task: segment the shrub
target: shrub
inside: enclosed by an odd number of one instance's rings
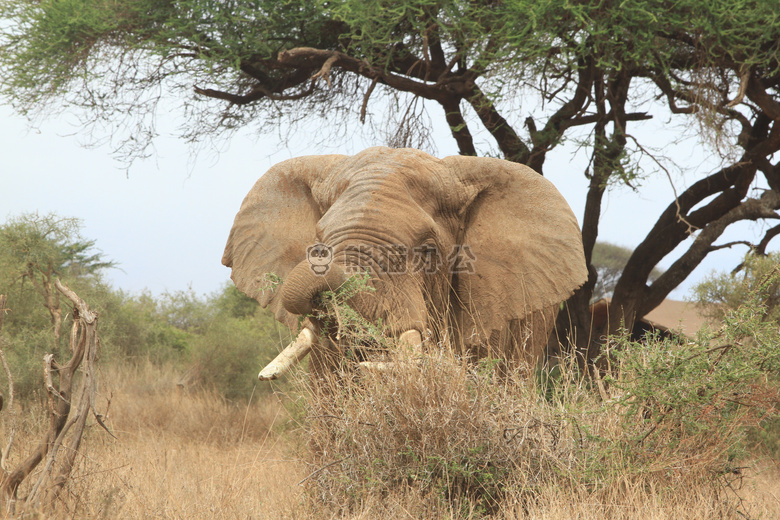
[[[188,377],[190,384],[216,390],[227,399],[249,399],[256,389],[265,393],[271,390],[270,385],[257,386],[257,375],[261,368],[275,357],[282,345],[283,337],[289,334],[280,332],[271,314],[261,310],[253,318],[240,318],[225,316],[215,319],[202,334],[192,339],[190,360],[192,367]]]
[[[303,431],[308,442],[312,472],[306,481],[309,503],[327,516],[358,515],[370,506],[373,515],[387,515],[396,506],[411,516],[470,518],[524,514],[552,497],[586,497],[617,507],[625,500],[628,512],[641,500],[685,502],[681,489],[692,489],[708,515],[737,516],[744,506],[736,495],[723,492],[751,464],[747,448],[751,427],[777,418],[778,383],[775,375],[780,367],[780,334],[775,323],[764,319],[765,309],[759,293],[725,317],[722,328],[686,342],[650,338],[646,343],[634,343],[625,338],[611,338],[608,346],[614,353],[614,371],[601,381],[583,381],[578,375],[574,360],[564,358],[558,366],[532,379],[498,369],[502,364],[487,360],[471,365],[450,354],[446,344],[435,347],[421,360],[402,360],[389,370],[357,370],[348,361],[331,384],[322,383],[306,397]]]

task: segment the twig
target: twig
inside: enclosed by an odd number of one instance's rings
[[[650,157],[662,171],[664,171],[669,182],[674,195],[674,201],[676,208],[676,215],[679,221],[684,223],[688,228],[688,234],[692,235],[698,228],[687,221],[682,214],[682,210],[679,201],[679,197],[670,172],[653,154],[648,152],[639,142],[636,138],[629,134],[625,135],[632,140],[642,153],[643,153]]]
[[[719,350],[726,350],[732,348],[734,344],[725,344],[719,346],[713,347],[697,353],[693,354],[682,360],[683,363],[691,360],[697,357],[715,352]]]
[[[371,84],[367,90],[364,96],[363,101],[360,112],[360,120],[361,124],[365,124],[366,115],[367,111],[367,105],[370,97],[374,90],[379,79],[378,77],[373,79]]]
[[[748,241],[740,240],[738,241],[734,241],[727,243],[719,245],[714,245],[710,246],[708,250],[712,252],[723,249],[730,248],[736,245],[744,245],[750,248],[750,250],[756,250],[757,246]]]
[[[316,470],[307,476],[298,483],[299,486],[317,474],[326,469],[340,463],[350,457],[343,458],[328,464]]]

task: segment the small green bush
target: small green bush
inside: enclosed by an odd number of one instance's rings
[[[192,339],[190,356],[191,370],[189,377],[190,384],[215,389],[226,398],[248,400],[257,390],[264,393],[271,392],[272,386],[267,384],[258,386],[257,375],[261,368],[275,357],[284,345],[289,332],[280,330],[270,313],[261,310],[248,318],[242,318],[226,316],[214,320],[203,333]]]

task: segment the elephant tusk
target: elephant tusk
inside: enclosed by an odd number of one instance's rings
[[[398,343],[400,347],[408,349],[407,353],[411,359],[417,358],[418,360],[422,354],[422,337],[420,332],[414,329],[410,329],[401,334],[398,338]],[[367,361],[359,362],[358,365],[362,368],[370,371],[385,372],[389,371],[399,366],[408,365],[408,361],[403,360],[403,356],[401,360],[391,361]]]
[[[317,340],[316,335],[307,327],[300,332],[295,341],[291,343],[273,360],[259,373],[258,378],[261,381],[273,380],[277,379],[289,371],[289,369],[306,356],[310,352]]]

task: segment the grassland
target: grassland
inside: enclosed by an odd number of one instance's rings
[[[606,451],[595,439],[625,434],[613,413],[592,414],[592,408],[577,409],[586,415],[561,417],[572,403],[541,401],[532,381],[497,384],[455,364],[443,362],[393,374],[369,374],[344,393],[319,392],[303,398],[281,393],[247,404],[230,403],[209,391],[190,392],[176,384],[181,374],[147,364],[135,369],[108,368],[102,375],[100,406],[108,411],[107,422],[116,438],[112,438],[93,421],[72,479],[53,513],[27,512],[36,517],[157,519],[374,518],[506,518],[583,519],[780,518],[780,472],[771,459],[757,455],[734,472],[715,475],[710,464],[685,464],[695,452],[682,447],[656,453],[657,462],[620,475],[621,468],[636,467],[638,459]],[[42,415],[34,406],[19,412],[20,429],[11,463],[43,432]],[[583,387],[570,389],[569,399],[589,395]],[[612,457],[596,463],[583,456],[588,449],[596,457]],[[571,433],[587,426],[591,440]]]

